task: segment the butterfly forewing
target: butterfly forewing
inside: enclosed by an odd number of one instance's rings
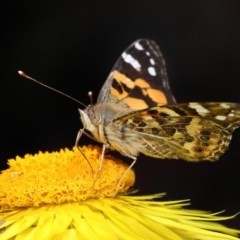
[[[131,44],[121,55],[117,61],[101,90],[98,99],[98,103],[106,102],[117,103],[125,107],[133,110],[147,108],[162,105],[174,103],[175,99],[171,91],[169,86],[165,63],[164,59],[157,45],[154,41],[147,39],[140,39]]]

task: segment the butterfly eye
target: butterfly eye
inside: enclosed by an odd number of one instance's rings
[[[101,118],[100,114],[99,114],[96,112],[94,112],[91,116],[91,123],[94,125],[99,125],[101,122]]]

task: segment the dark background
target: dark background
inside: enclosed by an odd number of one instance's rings
[[[79,105],[67,99],[18,76],[17,70],[22,70],[43,82],[65,92],[87,104],[89,100],[87,93],[91,89],[94,93],[94,100],[115,61],[124,49],[133,41],[142,37],[152,38],[159,44],[166,60],[171,86],[178,101],[227,101],[240,102],[239,88],[240,70],[240,0],[208,0],[196,1],[178,0],[118,1],[105,2],[95,1],[71,1],[8,1],[1,8],[1,41],[0,102],[1,106],[0,123],[0,158],[1,169],[5,169],[7,159],[28,153],[57,150],[63,147],[70,147],[74,144],[76,133],[81,126],[77,109]],[[167,192],[167,199],[176,199],[191,198],[193,208],[215,211],[226,209],[227,215],[240,211],[239,173],[240,161],[240,131],[236,130],[229,149],[217,163],[191,163],[174,160],[163,161],[141,156],[135,166],[137,177],[136,187],[140,194],[162,192]],[[235,220],[229,221],[229,225],[240,228],[240,216]],[[81,141],[81,145],[92,142],[86,138]]]

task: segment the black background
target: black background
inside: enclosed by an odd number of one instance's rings
[[[93,90],[94,100],[115,61],[124,49],[133,41],[142,37],[152,38],[159,44],[166,60],[171,87],[178,101],[227,101],[240,102],[239,88],[240,70],[240,0],[206,0],[198,1],[186,0],[110,1],[71,1],[8,1],[1,8],[1,41],[0,102],[1,106],[0,123],[0,153],[1,169],[5,169],[7,159],[28,153],[57,150],[62,147],[70,147],[74,144],[76,133],[81,126],[77,109],[79,105],[67,99],[18,76],[17,70],[22,70],[43,82],[65,92],[87,104],[90,102],[86,92]],[[239,175],[240,159],[240,131],[236,130],[229,149],[217,163],[191,163],[174,160],[163,161],[142,156],[138,160],[135,167],[137,178],[136,186],[141,194],[161,192],[167,192],[167,199],[176,199],[191,198],[193,208],[215,211],[226,209],[227,215],[240,211]],[[237,219],[229,222],[230,226],[240,227],[240,216]],[[81,141],[81,145],[92,142],[86,138]]]

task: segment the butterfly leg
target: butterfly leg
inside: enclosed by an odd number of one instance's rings
[[[94,182],[93,186],[94,186],[96,182],[101,171],[104,159],[106,149],[109,148],[109,144],[103,144],[102,146],[102,150],[99,160],[99,164],[96,175],[94,178]]]
[[[109,148],[109,144],[103,144],[102,149],[102,150],[100,158],[100,162],[98,168],[98,173],[101,171],[104,158],[106,149]]]
[[[121,184],[122,182],[125,177],[130,169],[132,169],[135,164],[137,160],[137,158],[132,156],[130,157],[134,160],[132,162],[125,171],[122,175],[117,184],[116,188],[115,195],[117,195],[119,188],[120,190]]]

